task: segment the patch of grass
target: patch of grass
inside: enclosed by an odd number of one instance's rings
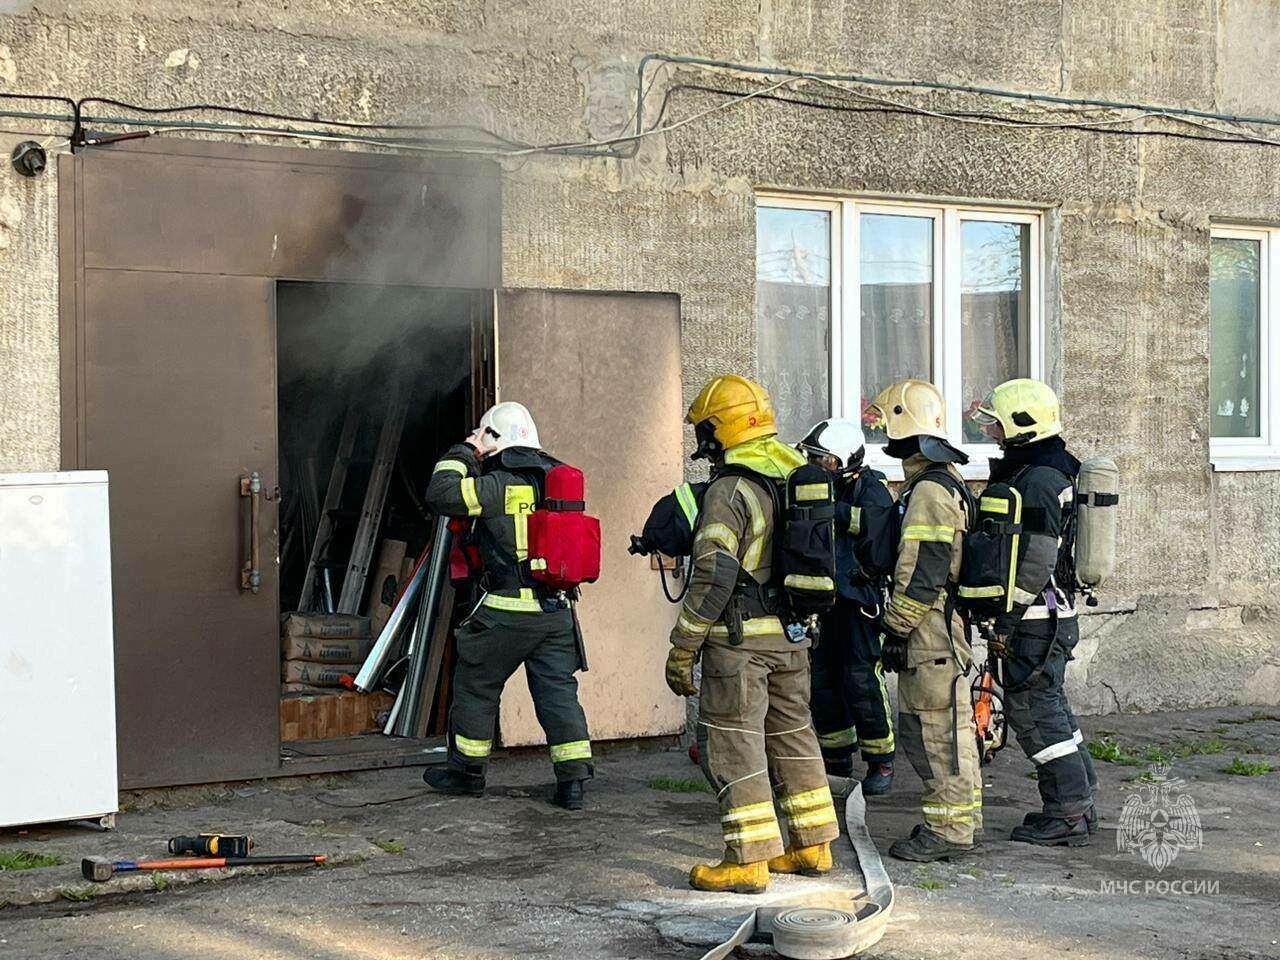
[[[1223,768],[1221,772],[1232,775],[1253,777],[1254,776],[1261,776],[1271,773],[1275,769],[1272,764],[1264,761],[1247,761],[1239,757],[1235,757],[1230,764]]]
[[[667,792],[680,793],[711,793],[712,789],[705,779],[697,778],[678,778],[662,776],[657,776],[649,779],[646,784],[650,789]]]
[[[1127,751],[1113,737],[1107,736],[1100,739],[1092,739],[1088,741],[1087,748],[1090,754],[1094,759],[1104,762],[1133,766],[1141,765],[1144,761],[1139,757]]]
[[[1026,774],[1026,778],[1038,781],[1039,777],[1039,771],[1034,769],[1027,772]]]
[[[78,887],[69,887],[59,888],[57,892],[62,899],[74,902],[84,902],[97,895],[94,886]]]
[[[1229,732],[1225,726],[1214,726],[1213,733],[1217,736],[1224,736]]]
[[[935,890],[944,889],[948,886],[945,881],[934,879],[925,879],[917,882],[917,886],[922,889],[929,890]]]
[[[375,840],[374,844],[385,852],[391,854],[398,855],[403,853],[405,849],[404,842],[399,840],[392,839],[388,840]]]
[[[157,892],[162,892],[168,887],[170,883],[169,879],[165,877],[159,872],[153,872],[151,875],[151,884],[153,889]]]
[[[18,850],[13,852],[0,852],[0,871],[13,870],[26,870],[59,865],[65,862],[58,855],[34,853],[28,850]]]

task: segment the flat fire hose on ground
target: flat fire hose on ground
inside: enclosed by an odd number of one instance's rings
[[[830,891],[823,894],[796,897],[793,901],[757,908],[740,925],[733,937],[704,954],[701,960],[725,960],[738,947],[750,941],[771,942],[778,955],[796,960],[837,960],[855,955],[871,947],[883,937],[894,903],[893,886],[865,823],[866,805],[859,782],[830,777],[833,794],[847,796],[845,815],[846,831],[851,842],[864,883],[863,890]]]

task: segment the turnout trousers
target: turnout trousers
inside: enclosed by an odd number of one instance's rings
[[[902,748],[922,781],[922,813],[925,824],[935,833],[952,843],[971,844],[976,830],[982,829],[982,784],[968,681],[952,657],[924,661],[899,673],[898,692],[899,702],[898,737]]]
[[[450,767],[472,775],[483,775],[492,748],[501,692],[507,680],[523,664],[538,720],[545,733],[557,781],[589,779],[593,776],[592,755],[586,719],[578,699],[575,672],[581,668],[569,609],[538,613],[520,613],[494,610],[482,606],[456,631],[458,656],[454,677],[453,703],[450,710],[448,755]]]
[[[774,802],[787,819],[790,847],[810,846],[835,839],[839,834],[838,823],[809,709],[809,653],[808,649],[753,650],[709,641],[703,648],[698,733],[701,765],[719,800],[726,862],[752,863],[778,856],[785,851]]]
[[[1098,783],[1092,760],[1064,690],[1065,670],[1079,637],[1077,620],[1071,618],[1058,622],[1057,638],[1048,635],[1048,621],[1031,621],[1037,629],[1016,629],[1008,644],[1008,655],[1003,666],[1004,702],[1007,717],[1026,756],[1036,765],[1037,781],[1045,815],[1060,818],[1081,817],[1093,803]]]
[[[895,742],[889,697],[880,661],[881,643],[876,621],[867,617],[857,603],[839,598],[834,608],[822,618],[820,640],[811,655],[811,701],[813,718],[823,757],[829,760],[845,760],[859,747],[866,762],[891,762],[895,755]]]

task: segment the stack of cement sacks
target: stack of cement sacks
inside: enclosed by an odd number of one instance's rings
[[[372,645],[370,620],[366,617],[351,615],[294,612],[285,615],[282,622],[282,679],[284,693],[319,693],[336,692],[341,688],[340,677],[358,672]]]

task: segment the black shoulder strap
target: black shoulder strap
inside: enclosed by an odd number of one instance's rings
[[[906,498],[922,480],[929,479],[934,480],[957,493],[961,500],[965,514],[967,526],[971,528],[973,524],[975,515],[973,496],[964,482],[955,477],[943,467],[932,467],[919,473],[902,491],[901,498]]]

